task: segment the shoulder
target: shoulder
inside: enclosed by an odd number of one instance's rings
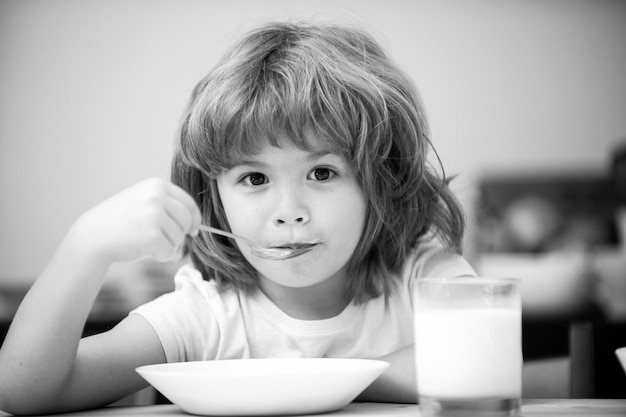
[[[240,310],[241,294],[233,290],[221,291],[215,282],[204,280],[201,273],[191,265],[185,265],[178,270],[174,278],[175,289],[139,307],[131,312],[143,316],[151,325],[159,337],[168,362],[215,359],[222,353],[222,340],[229,337],[224,331],[237,332],[241,327],[242,318]],[[235,351],[233,358],[241,354],[240,350],[243,345],[241,343],[228,348]]]
[[[179,268],[174,277],[175,291],[173,292],[197,293],[208,295],[212,295],[217,292],[217,287],[214,282],[204,280],[200,271],[191,264],[185,264]]]
[[[405,301],[412,305],[412,297],[414,285],[417,280],[424,278],[451,278],[463,276],[477,276],[476,271],[464,257],[455,252],[446,249],[441,243],[434,239],[421,241],[408,256],[397,279],[393,285],[395,288],[391,291],[392,297],[408,297]]]
[[[407,278],[412,279],[427,278],[448,278],[462,276],[476,276],[475,270],[465,258],[457,253],[447,249],[439,242],[435,239],[419,241],[419,243],[406,260],[403,270],[403,275]]]
[[[149,310],[153,310],[153,314],[157,314],[162,315],[164,311],[170,311],[175,310],[180,314],[184,312],[191,316],[203,316],[208,315],[213,316],[221,310],[229,309],[229,305],[239,305],[240,292],[233,290],[220,290],[216,282],[204,280],[200,271],[190,264],[187,264],[180,267],[176,273],[174,279],[174,291],[162,295],[156,299],[142,306],[138,310],[142,312]]]
[[[174,278],[175,289],[173,293],[183,298],[192,298],[210,305],[215,308],[223,304],[234,303],[239,303],[239,299],[242,295],[239,290],[231,289],[220,289],[218,285],[215,281],[208,281],[203,278],[202,273],[191,264],[185,264],[177,272]]]

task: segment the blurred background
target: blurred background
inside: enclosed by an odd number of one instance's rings
[[[194,85],[233,39],[250,27],[271,20],[332,21],[359,25],[371,31],[416,82],[429,115],[434,143],[448,175],[457,175],[452,185],[468,214],[469,225],[464,252],[481,273],[523,277],[525,311],[530,316],[600,316],[621,321],[626,315],[626,261],[624,245],[624,200],[618,191],[625,189],[623,148],[626,140],[626,2],[615,0],[384,0],[272,0],[89,0],[0,0],[0,317],[9,322],[22,294],[33,282],[74,220],[84,211],[118,191],[146,177],[168,177],[172,143],[182,109]],[[93,321],[115,320],[129,309],[171,288],[174,265],[144,261],[114,267],[92,314]]]

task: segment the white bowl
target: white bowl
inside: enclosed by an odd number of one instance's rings
[[[620,347],[622,348],[618,348],[615,352],[622,367],[625,373],[626,371],[626,347]]]
[[[351,402],[390,366],[385,361],[358,359],[311,358],[294,358],[290,359],[251,359],[187,362],[151,365],[136,368],[138,373],[167,398],[187,413],[199,415],[272,415],[325,413],[343,408]]]

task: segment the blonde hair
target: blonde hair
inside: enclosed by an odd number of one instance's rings
[[[427,122],[414,84],[387,56],[378,43],[363,30],[335,25],[276,23],[262,26],[244,36],[195,87],[183,117],[172,165],[172,180],[192,195],[201,209],[204,221],[216,227],[229,230],[216,185],[216,178],[243,157],[254,153],[267,143],[279,147],[278,136],[286,136],[299,148],[308,149],[306,132],[311,131],[351,165],[367,198],[367,218],[361,241],[348,263],[350,295],[360,302],[389,292],[389,281],[397,274],[410,251],[428,234],[436,235],[451,250],[460,252],[465,219],[460,206],[449,189],[444,175],[431,167],[427,160],[430,145]],[[207,280],[215,279],[222,287],[256,288],[256,273],[231,240],[206,234],[186,240],[184,251]]]

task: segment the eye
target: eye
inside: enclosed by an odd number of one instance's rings
[[[258,173],[251,173],[244,176],[241,181],[242,182],[247,185],[254,186],[259,186],[264,184],[267,183],[267,178],[264,174]]]
[[[310,174],[310,178],[320,182],[323,182],[331,180],[337,175],[336,172],[328,168],[320,167],[319,168],[315,168]]]

